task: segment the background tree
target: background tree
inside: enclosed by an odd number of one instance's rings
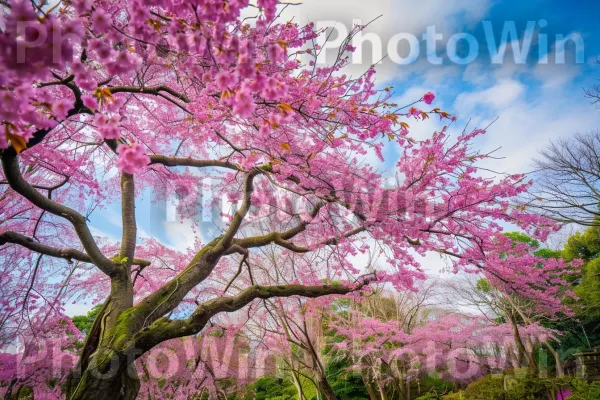
[[[594,226],[598,224],[600,212],[600,131],[583,134],[578,133],[566,138],[557,140],[540,152],[540,157],[535,162],[536,170],[535,174],[536,186],[533,196],[530,200],[530,204],[552,218],[563,223],[573,223],[586,226]]]
[[[575,297],[573,290],[574,281],[579,274],[579,268],[563,269],[562,263],[557,261],[562,257],[562,252],[540,247],[539,241],[518,232],[508,232],[503,235],[505,240],[510,240],[512,248],[506,253],[501,253],[496,261],[503,263],[509,268],[514,261],[530,263],[531,273],[542,272],[542,259],[547,261],[546,267],[552,265],[550,260],[554,260],[554,269],[545,272],[548,283],[547,288],[551,296],[542,298],[524,297],[510,285],[494,277],[476,279],[471,277],[449,284],[452,295],[464,300],[463,305],[477,309],[497,324],[508,324],[512,327],[516,353],[515,365],[521,367],[525,362],[533,374],[537,373],[536,351],[539,343],[531,341],[531,336],[520,338],[520,330],[531,326],[535,328],[539,326],[553,328],[574,317],[574,313],[570,305]],[[540,341],[552,354],[557,375],[561,378],[564,374],[562,357],[552,343],[557,339],[555,335],[539,336]],[[544,370],[539,372],[546,373],[545,365]],[[569,259],[576,260],[577,256]]]
[[[598,261],[600,238],[600,232],[598,226],[592,226],[581,232],[576,232],[568,238],[561,253],[562,257],[567,260],[580,259],[584,262],[581,268],[581,273],[573,277],[575,285],[573,289],[577,297],[577,301],[572,302],[571,306],[576,312],[575,325],[566,321],[563,326],[557,327],[565,332],[564,341],[568,341],[567,348],[577,348],[582,349],[600,347],[600,338],[598,332],[600,332],[600,265]]]

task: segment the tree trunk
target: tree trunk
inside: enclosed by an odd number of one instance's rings
[[[140,382],[135,369],[135,365],[132,362],[128,364],[128,357],[121,355],[110,349],[96,351],[90,360],[86,369],[80,373],[79,371],[74,371],[69,378],[65,389],[68,400],[134,400],[137,396],[140,386]]]
[[[80,380],[73,381],[77,386],[67,389],[67,400],[135,400],[139,391],[140,385],[139,380],[129,377],[127,373],[122,373],[111,379],[107,379],[89,376],[85,376]]]
[[[332,388],[328,382],[326,378],[326,377],[321,374],[320,373],[317,379],[317,382],[324,396],[327,400],[337,400],[337,398]]]
[[[363,375],[362,378],[364,384],[367,390],[369,397],[370,400],[378,400],[378,398],[370,380],[368,376]]]
[[[533,356],[526,348],[523,342],[519,332],[517,323],[514,314],[510,313],[507,313],[509,317],[511,323],[513,327],[513,332],[518,351],[519,364],[520,366],[524,358],[526,359],[529,368],[532,375],[535,375],[537,368]]]
[[[380,396],[381,400],[388,400],[386,391],[385,387],[386,386],[379,381],[378,382],[378,386],[380,394]]]
[[[561,378],[564,377],[564,370],[561,358],[559,353],[554,348],[550,343],[550,341],[546,339],[544,343],[549,350],[553,355],[555,359],[556,367],[556,373],[557,377]]]
[[[135,353],[121,351],[130,333],[126,328],[126,322],[117,323],[117,319],[122,306],[113,296],[109,296],[93,324],[87,337],[78,362],[68,378],[64,388],[67,400],[135,400],[139,391],[140,383],[134,363],[136,357]]]

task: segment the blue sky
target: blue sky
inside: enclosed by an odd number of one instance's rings
[[[532,158],[553,139],[600,128],[600,110],[583,96],[583,88],[600,81],[600,66],[593,62],[600,54],[600,28],[598,22],[600,2],[589,0],[570,1],[558,0],[423,0],[419,2],[404,0],[307,0],[304,4],[288,8],[282,17],[300,22],[337,21],[349,28],[355,18],[364,23],[383,14],[365,33],[375,33],[384,45],[396,34],[405,33],[420,38],[430,25],[443,34],[443,44],[454,34],[467,33],[473,35],[479,46],[479,55],[471,64],[459,65],[449,62],[443,51],[437,53],[445,58],[443,65],[429,64],[424,48],[414,64],[399,66],[387,61],[377,67],[379,80],[385,85],[394,84],[399,104],[409,104],[429,90],[438,95],[434,105],[458,116],[457,129],[461,130],[469,119],[471,127],[481,127],[498,117],[486,136],[476,144],[488,151],[501,147],[497,154],[505,158],[489,163],[494,170],[517,173],[530,171]],[[187,223],[167,220],[164,202],[151,204],[152,194],[147,192],[137,208],[140,237],[153,236],[168,245],[182,250],[193,244],[196,235]],[[512,63],[510,49],[503,63],[491,65],[482,21],[489,21],[494,30],[496,42],[500,40],[503,28],[514,21],[520,40],[525,36],[528,21],[535,21],[536,28],[530,56],[524,64]],[[547,34],[551,61],[555,53],[552,47],[557,35],[578,34],[583,40],[583,64],[575,63],[575,46],[566,46],[566,64],[539,65],[538,33]],[[120,237],[120,218],[117,205],[110,205],[90,216],[96,236]],[[442,124],[434,120],[412,125],[411,135],[417,139],[427,137]],[[368,159],[391,175],[399,150],[390,145],[385,151],[386,163],[379,163],[374,156]],[[364,48],[364,63],[351,66],[350,73],[359,74],[371,65],[369,45]],[[546,20],[545,26],[540,28],[540,20]],[[439,266],[438,257],[430,260]],[[459,53],[465,49],[459,41]]]

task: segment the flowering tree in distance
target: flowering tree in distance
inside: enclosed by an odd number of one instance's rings
[[[374,279],[404,289],[423,276],[414,255],[435,251],[453,259],[456,270],[484,271],[532,296],[543,293],[545,274],[529,274],[524,263],[485,263],[488,251],[497,252],[502,221],[513,223],[542,239],[550,227],[545,220],[510,205],[509,200],[529,188],[522,175],[482,178],[476,164],[488,156],[471,148],[471,140],[485,131],[477,130],[451,137],[445,127],[420,143],[410,138],[407,120],[450,116],[438,109],[401,108],[392,102],[393,90],[376,88],[373,68],[354,78],[342,74],[351,47],[343,47],[333,66],[316,66],[318,33],[310,26],[277,21],[277,1],[263,0],[248,8],[248,1],[77,0],[55,3],[20,1],[0,2],[7,26],[0,36],[1,159],[0,196],[0,239],[4,281],[12,295],[3,298],[3,338],[38,328],[28,323],[30,314],[49,307],[59,311],[66,301],[84,295],[105,303],[80,350],[78,363],[61,385],[68,399],[134,399],[140,386],[133,362],[155,347],[171,339],[199,334],[217,314],[234,312],[263,299],[295,296],[316,297],[364,291]],[[182,253],[168,248],[155,239],[139,240],[134,206],[143,192],[174,193],[181,198],[179,212],[193,218],[202,191],[210,190],[240,203],[239,208],[221,211],[227,223],[213,239]],[[114,202],[121,204],[122,236],[118,244],[96,236],[88,224],[93,210]],[[400,148],[402,154],[395,168],[402,179],[393,187],[376,169],[361,161],[368,154],[382,155],[383,144]],[[268,247],[282,250],[282,271],[260,268],[259,249]],[[376,274],[374,265],[353,265],[350,257],[376,248],[387,260]],[[431,92],[421,99],[424,108],[435,99]]]

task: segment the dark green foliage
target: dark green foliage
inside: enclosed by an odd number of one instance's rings
[[[347,369],[350,365],[348,361],[342,360],[328,362],[326,371],[327,377],[336,395],[339,400],[361,400],[369,398],[361,376],[354,373],[349,373]]]
[[[568,390],[576,392],[580,397],[569,397],[569,400],[583,400],[600,399],[600,397],[588,397],[600,394],[600,384],[595,384],[591,385],[580,383],[578,389],[573,388],[574,381],[570,378],[540,378],[527,375],[517,378],[499,374],[497,375],[488,375],[468,385],[466,389],[462,392],[443,397],[444,400],[455,400],[459,399],[470,400],[537,400],[556,399],[556,394],[562,390]]]
[[[575,390],[574,394],[568,400],[596,400],[600,399],[600,382],[584,383],[586,382],[578,382],[574,382]]]
[[[552,379],[540,379],[528,376],[518,380],[516,384],[510,387],[510,390],[507,391],[506,400],[527,400],[546,399],[556,392],[557,386]]]
[[[426,393],[426,394],[416,398],[415,400],[438,400],[442,399],[441,395],[431,392]]]
[[[288,380],[273,376],[264,376],[249,387],[249,389],[244,397],[244,400],[288,400],[297,398],[297,391],[293,384]]]
[[[433,374],[421,378],[419,386],[423,397],[427,399],[425,396],[431,396],[428,398],[436,399],[441,399],[441,396],[452,391],[454,385],[450,382],[446,380],[441,378],[437,374]],[[414,390],[413,393],[417,393]]]

